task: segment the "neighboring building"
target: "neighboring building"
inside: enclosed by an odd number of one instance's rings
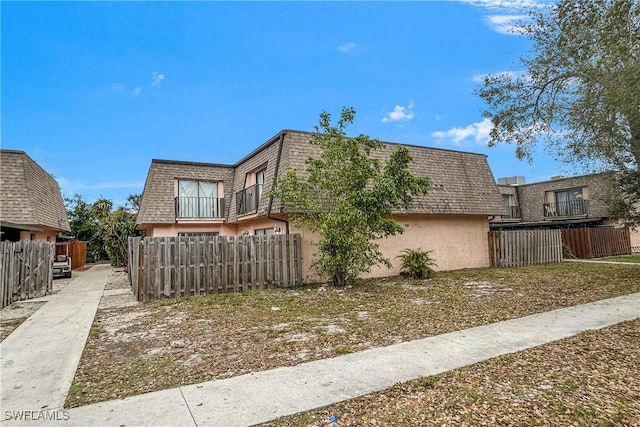
[[[491,222],[491,229],[550,228],[564,228],[606,226],[619,226],[618,222],[609,218],[608,206],[612,193],[612,175],[608,172],[571,177],[557,176],[545,181],[526,185],[521,177],[502,178],[498,180],[498,187],[507,210],[507,214],[493,218]],[[640,246],[640,231],[631,231],[631,246]]]
[[[23,151],[0,149],[0,224],[1,232],[0,237],[3,241],[34,240],[43,240],[55,242],[57,233],[70,231],[69,223],[59,186],[55,180]]]
[[[602,173],[574,177],[554,176],[548,181],[526,184],[521,177],[504,178],[498,179],[498,188],[503,198],[503,202],[507,208],[507,214],[492,219],[492,228],[516,228],[537,226],[554,227],[566,227],[592,225],[601,225],[609,223],[608,218],[608,201],[611,195],[610,175]],[[507,184],[504,182],[516,182]]]
[[[315,280],[311,268],[315,247],[311,244],[318,239],[306,230],[293,230],[288,221],[288,216],[280,202],[264,196],[274,179],[292,168],[305,169],[305,160],[320,153],[319,149],[309,143],[311,133],[287,130],[279,133],[234,165],[227,165],[166,160],[152,160],[146,181],[136,225],[149,236],[175,236],[204,233],[225,236],[299,232],[303,237],[303,271],[307,282]],[[380,251],[391,259],[394,265],[392,270],[374,268],[369,277],[397,275],[400,270],[397,256],[404,248],[420,248],[431,250],[440,270],[489,266],[487,235],[489,229],[489,216],[504,215],[504,208],[485,155],[415,146],[407,146],[414,159],[410,167],[411,173],[431,178],[432,187],[428,196],[416,197],[409,208],[395,213],[396,220],[405,226],[405,233],[380,240]],[[388,157],[397,144],[384,142],[384,147],[375,154],[382,158]]]

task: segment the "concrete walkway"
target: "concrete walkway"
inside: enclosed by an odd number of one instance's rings
[[[268,421],[281,416],[309,410],[390,387],[397,383],[436,374],[571,336],[589,329],[597,329],[640,317],[640,293],[634,294],[492,324],[437,336],[303,364],[156,392],[124,399],[100,403],[54,413],[59,422],[47,421],[46,425],[83,426],[244,426]],[[24,407],[27,400],[12,399],[13,404]],[[40,424],[23,421],[25,425]]]
[[[1,393],[0,405],[3,421],[7,418],[6,411],[37,411],[62,407],[71,385],[108,277],[112,269],[110,265],[96,265],[68,284],[61,292],[48,297],[48,302],[37,311],[0,343],[0,361]]]

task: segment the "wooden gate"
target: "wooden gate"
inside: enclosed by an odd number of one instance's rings
[[[53,270],[54,244],[46,241],[20,241],[16,242],[0,242],[0,292],[1,308],[14,302],[43,296],[51,293],[52,288]]]

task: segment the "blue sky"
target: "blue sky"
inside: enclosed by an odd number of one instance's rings
[[[57,179],[66,197],[78,193],[90,202],[102,196],[122,205],[130,194],[140,193],[152,158],[233,164],[282,129],[312,130],[322,109],[338,116],[342,106],[353,106],[357,110],[356,122],[347,130],[351,136],[363,133],[381,140],[475,152],[486,154],[495,177],[524,175],[529,183],[563,172],[565,167],[539,152],[532,165],[515,159],[514,146],[486,147],[489,124],[481,115],[483,103],[473,92],[483,74],[521,70],[518,60],[531,46],[526,38],[507,32],[512,19],[525,13],[521,6],[533,0],[483,0],[440,2],[70,2],[2,2],[1,147],[23,150]]]

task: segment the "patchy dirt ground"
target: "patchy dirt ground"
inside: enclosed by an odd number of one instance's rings
[[[188,384],[284,366],[453,331],[488,323],[640,291],[640,270],[639,266],[567,263],[514,269],[480,269],[440,273],[437,278],[421,281],[410,281],[402,278],[368,281],[353,287],[309,286],[293,289],[282,289],[164,300],[142,304],[135,302],[131,295],[107,295],[103,298],[66,404],[70,407]],[[128,288],[125,271],[115,271],[111,279],[112,292]]]

